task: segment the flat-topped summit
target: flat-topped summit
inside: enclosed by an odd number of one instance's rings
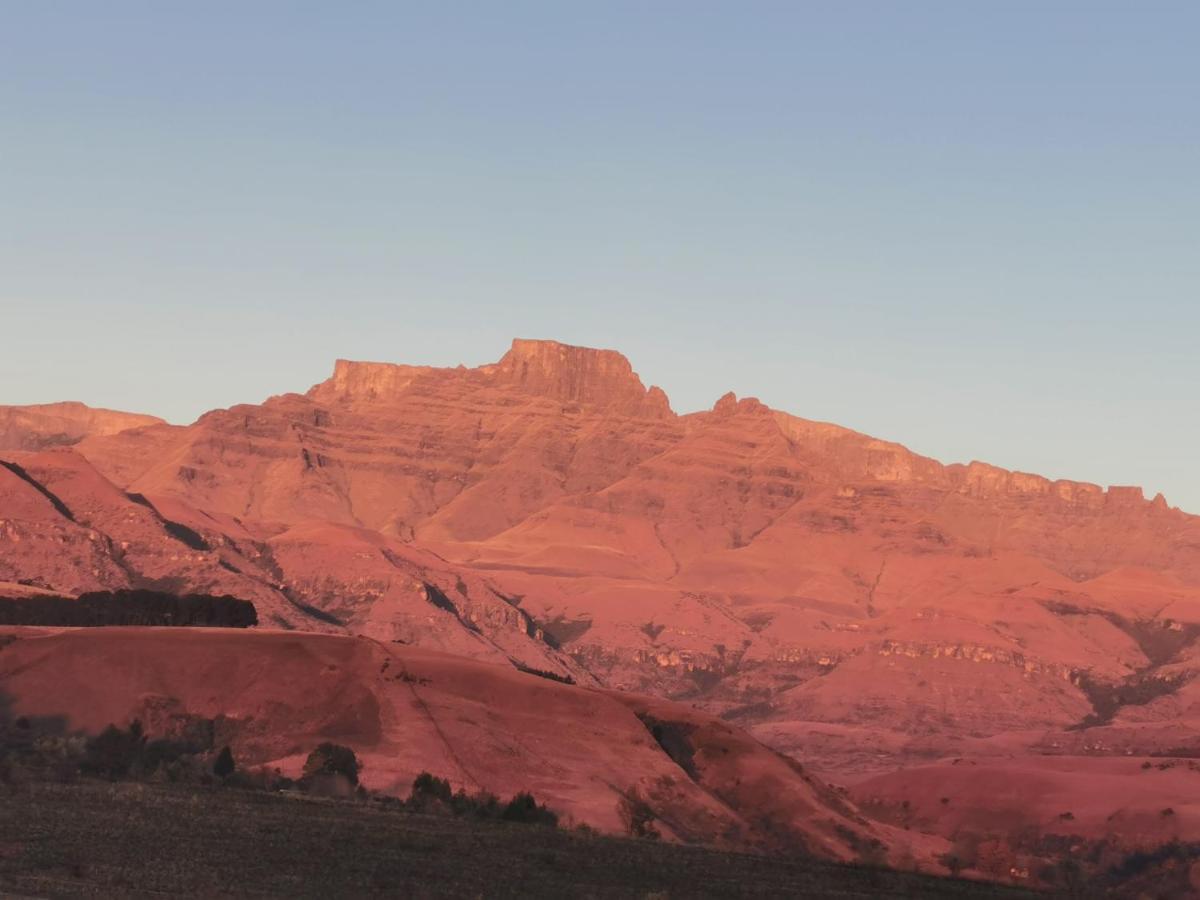
[[[418,376],[438,370],[433,368],[381,362],[365,362],[340,359],[335,361],[334,371],[330,378],[314,386],[307,392],[307,396],[319,402],[334,402],[340,400],[355,400],[372,401],[396,395],[410,385]]]
[[[664,419],[673,415],[666,394],[658,387],[646,388],[625,356],[616,351],[573,346],[550,340],[514,339],[510,350],[496,363],[474,368],[441,368],[337,359],[332,377],[310,389],[307,396],[319,402],[366,402],[383,401],[397,397],[423,376],[437,375],[445,378],[482,379],[482,383],[564,403],[596,408],[604,408],[630,415]]]
[[[550,340],[514,339],[511,348],[498,363],[483,370],[497,381],[510,383],[527,393],[554,398],[567,403],[604,407],[620,407],[623,411],[667,415],[672,414],[666,395],[657,387],[646,388],[625,356],[616,351],[573,346]]]

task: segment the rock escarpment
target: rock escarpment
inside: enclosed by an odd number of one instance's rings
[[[306,392],[210,412],[188,427],[154,425],[83,438],[74,448],[109,486],[81,494],[42,460],[33,476],[77,514],[66,520],[31,486],[8,477],[13,513],[4,515],[0,578],[37,581],[60,591],[121,587],[140,579],[179,579],[187,590],[241,594],[225,582],[250,579],[265,621],[366,634],[551,669],[618,687],[682,698],[746,722],[777,745],[799,752],[815,726],[870,727],[958,748],[964,739],[998,740],[1020,726],[1066,730],[1079,726],[1091,707],[1082,683],[1123,683],[1149,664],[1141,646],[1117,623],[1200,623],[1200,520],[1133,489],[1051,480],[980,463],[944,465],[891,442],[770,409],[753,398],[722,397],[711,410],[678,416],[619,353],[519,339],[498,362],[476,368],[440,368],[338,361],[331,377]],[[201,534],[209,549],[185,546],[126,498],[146,497],[163,519]],[[1188,644],[1154,665],[1193,666]],[[54,546],[72,548],[54,573]],[[1063,604],[1090,613],[1061,616]]]

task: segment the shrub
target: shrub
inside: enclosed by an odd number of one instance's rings
[[[557,827],[558,815],[540,803],[528,792],[519,792],[505,805],[495,795],[485,791],[469,794],[463,790],[453,792],[449,781],[423,771],[414,780],[407,804],[410,808],[423,812],[447,812],[457,816],[467,816]]]
[[[428,772],[422,772],[414,780],[410,795],[409,802],[419,808],[424,809],[439,803],[449,806],[451,802],[453,794],[448,780],[435,776]]]
[[[168,765],[176,762],[185,756],[195,752],[195,748],[186,742],[172,739],[157,739],[145,742],[138,756],[135,774],[151,774]]]
[[[953,876],[957,877],[965,866],[965,862],[957,855],[951,852],[942,855],[941,860]]]
[[[980,839],[976,834],[956,835],[949,851],[941,856],[941,860],[955,877],[964,869],[973,867],[977,865]]]
[[[487,819],[496,819],[500,818],[504,809],[497,796],[488,792],[481,792],[471,795],[460,789],[453,797],[450,805],[453,812],[457,815],[471,815],[478,818]]]
[[[304,778],[311,779],[324,775],[342,776],[353,785],[357,785],[361,766],[353,750],[347,747],[325,741],[309,754],[304,767]]]
[[[501,813],[501,818],[506,821],[542,825],[549,827],[557,827],[559,816],[543,805],[539,804],[529,792],[520,792],[513,797]]]
[[[661,836],[654,825],[656,817],[651,807],[642,797],[638,789],[634,786],[619,800],[618,811],[627,832],[631,837],[655,840]]]
[[[224,746],[218,755],[213,766],[213,774],[224,779],[233,774],[236,768],[235,762],[229,746]]]
[[[118,728],[111,724],[98,735],[87,743],[83,759],[80,765],[81,770],[87,773],[112,778],[119,778],[127,775],[140,758],[145,743],[145,739],[140,721],[134,720],[127,731]]]

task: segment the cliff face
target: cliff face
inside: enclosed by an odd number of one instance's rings
[[[668,419],[672,414],[666,395],[658,388],[646,389],[624,356],[614,351],[570,346],[551,341],[517,339],[497,365],[483,368],[483,373],[498,384],[510,386],[525,393],[626,415]]]
[[[236,568],[289,625],[317,608],[321,625],[494,658],[509,656],[620,687],[687,699],[750,724],[779,747],[798,748],[816,723],[927,736],[945,750],[968,738],[1079,725],[1091,703],[1078,672],[1113,685],[1164,665],[1187,665],[1188,643],[1174,645],[1170,664],[1154,647],[1176,627],[1200,626],[1200,521],[1134,489],[1055,481],[979,463],[947,466],[887,441],[770,409],[753,398],[722,397],[710,411],[677,417],[661,391],[646,388],[620,353],[519,339],[497,363],[477,368],[437,368],[339,361],[331,378],[307,392],[212,412],[186,428],[158,425],[84,438],[75,448],[116,491],[142,495],[212,541],[211,565],[164,558],[138,536],[122,536],[123,512],[102,515],[101,501],[84,526],[52,520],[35,528],[89,527],[130,548],[123,567],[112,553],[89,551],[73,531],[72,584],[101,585],[134,573],[215,583]],[[50,578],[51,532],[0,545],[6,579]],[[14,504],[42,502],[13,481]],[[847,745],[863,741],[861,732],[843,731]],[[49,482],[69,483],[40,464]]]
[[[646,389],[625,357],[614,351],[575,347],[551,341],[517,339],[498,363],[474,369],[442,369],[383,363],[337,360],[332,378],[313,387],[306,396],[319,403],[350,405],[384,405],[402,401],[407,390],[469,388],[476,390],[497,390],[555,402],[561,405],[630,416],[665,419],[673,416],[665,394],[659,388]]]
[[[327,380],[311,388],[307,396],[320,403],[385,402],[396,397],[416,379],[435,371],[427,367],[417,367],[386,363],[359,362],[340,359],[335,362],[333,375]]]

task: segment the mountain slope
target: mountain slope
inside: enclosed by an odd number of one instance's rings
[[[534,622],[481,579],[429,553],[363,529],[322,523],[295,526],[267,525],[198,510],[178,498],[121,491],[72,448],[0,457],[0,598],[19,596],[28,589],[73,596],[89,591],[142,588],[181,593],[230,594],[255,603],[262,624],[312,631],[362,633],[382,640],[406,642],[589,680],[576,664],[548,643]]]
[[[151,736],[171,735],[198,719],[215,719],[220,742],[229,744],[242,765],[265,765],[298,774],[307,753],[324,740],[351,745],[364,763],[362,779],[371,788],[403,795],[419,771],[442,773],[458,786],[505,795],[528,789],[561,813],[608,831],[625,831],[622,811],[633,797],[650,811],[663,837],[735,848],[803,852],[834,859],[854,859],[873,846],[899,845],[899,835],[871,825],[852,806],[799,768],[726,724],[675,704],[566,685],[477,661],[358,638],[254,630],[117,628],[72,630],[0,628],[0,677],[6,714],[60,721],[67,732],[95,733],[106,725],[139,719]]]
[[[979,463],[944,465],[888,442],[725,395],[709,411],[677,416],[660,390],[645,387],[623,356],[550,342],[518,341],[496,365],[447,369],[339,361],[331,377],[308,391],[209,413],[187,428],[160,425],[83,438],[75,447],[119,492],[150,498],[165,517],[220,540],[224,560],[268,591],[276,621],[395,638],[486,658],[520,655],[497,634],[531,652],[526,664],[645,693],[683,699],[746,726],[769,743],[848,779],[953,754],[1094,746],[1096,730],[1119,731],[1130,753],[1161,752],[1200,741],[1190,724],[1161,728],[1190,689],[1200,615],[1200,520],[1131,488],[1048,480]],[[25,550],[4,544],[7,578],[21,576]],[[412,569],[443,573],[430,594]]]

